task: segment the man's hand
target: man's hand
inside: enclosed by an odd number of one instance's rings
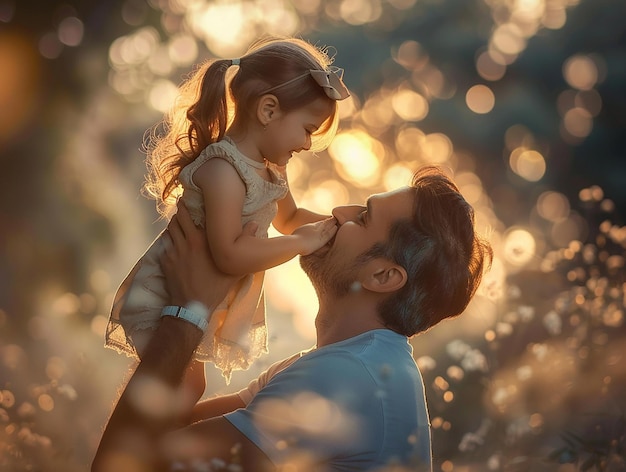
[[[294,231],[293,235],[301,239],[303,249],[300,251],[300,255],[309,255],[322,247],[326,244],[333,238],[337,231],[337,221],[332,216],[330,218],[301,226]]]
[[[171,244],[168,244],[160,262],[166,281],[166,285],[173,305],[183,306],[193,301],[202,303],[211,312],[225,297],[232,286],[236,283],[239,278],[225,274],[218,270],[214,263],[204,230],[195,226],[185,205],[181,201],[178,205],[178,210],[171,220],[167,228]],[[256,225],[250,224],[243,229],[245,233],[254,234]]]

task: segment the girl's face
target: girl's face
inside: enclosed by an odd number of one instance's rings
[[[311,136],[330,116],[336,103],[320,98],[306,106],[283,114],[270,122],[263,134],[263,142],[260,148],[263,157],[270,162],[280,166],[286,165],[294,153],[310,149],[311,145]]]

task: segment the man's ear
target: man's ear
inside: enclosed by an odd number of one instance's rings
[[[363,278],[361,282],[362,287],[372,292],[385,293],[393,292],[399,290],[406,284],[408,277],[406,270],[401,266],[385,258],[375,258],[366,263],[364,272],[362,272]]]
[[[281,112],[280,107],[278,100],[276,96],[271,94],[265,94],[258,100],[257,107],[257,118],[262,126],[266,126],[273,120],[279,117]]]

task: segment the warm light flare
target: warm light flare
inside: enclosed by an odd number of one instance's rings
[[[40,80],[40,67],[38,55],[30,40],[23,36],[0,29],[0,69],[1,73],[0,86],[0,146],[21,130],[28,122],[35,112],[38,104]]]
[[[385,154],[382,144],[363,131],[359,130],[353,130],[353,131],[341,133],[337,135],[328,150],[335,163],[337,170],[343,178],[349,181],[359,187],[372,187],[377,183],[380,177],[379,171],[381,162]]]
[[[536,241],[532,234],[527,230],[520,228],[512,228],[504,235],[503,253],[505,260],[512,265],[520,267],[525,265],[530,262],[535,255],[536,247]]]
[[[188,9],[186,18],[196,36],[203,39],[208,49],[218,55],[226,57],[233,55],[241,49],[242,43],[250,43],[255,32],[246,27],[252,8],[244,8],[243,3],[238,2],[210,4],[197,3]]]
[[[412,168],[402,162],[391,166],[385,171],[383,179],[383,184],[386,191],[390,191],[409,184],[413,174]]]

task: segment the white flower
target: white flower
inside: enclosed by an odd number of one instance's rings
[[[552,335],[555,336],[560,334],[562,329],[562,321],[559,315],[553,310],[546,314],[543,318],[543,323],[548,332]]]
[[[531,348],[532,353],[533,353],[539,362],[543,361],[545,357],[548,353],[548,349],[547,345],[539,343],[535,344],[533,344]]]
[[[527,322],[531,321],[534,317],[535,312],[535,308],[531,306],[525,305],[523,305],[518,307],[518,312],[522,321]]]
[[[499,336],[507,336],[511,334],[512,334],[513,330],[512,324],[500,322],[496,324],[496,331]]]
[[[529,379],[532,377],[533,371],[532,367],[525,365],[526,366],[519,367],[516,371],[517,378],[521,381],[524,381]]]
[[[465,452],[471,451],[475,450],[478,446],[484,445],[484,438],[477,434],[472,432],[469,432],[464,435],[458,447],[460,451]]]
[[[471,348],[468,344],[460,340],[454,340],[447,344],[446,349],[449,356],[456,360],[462,359]]]
[[[57,392],[68,399],[72,401],[76,400],[78,396],[76,390],[71,385],[67,384],[63,384],[57,388]]]
[[[461,361],[461,366],[467,371],[479,371],[486,372],[488,369],[486,357],[484,356],[482,352],[477,349],[472,349],[467,352]]]

